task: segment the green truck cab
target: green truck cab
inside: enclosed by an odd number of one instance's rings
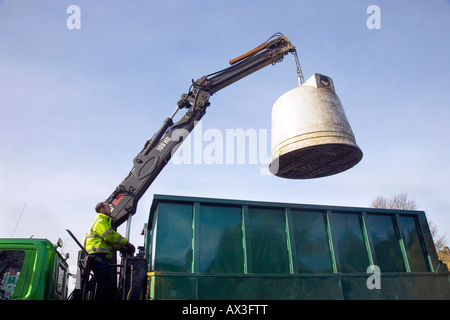
[[[28,239],[0,238],[0,300],[62,300],[67,298],[68,288],[68,278],[69,274],[68,265],[66,261],[57,250],[58,245],[53,245],[49,240],[43,239]]]

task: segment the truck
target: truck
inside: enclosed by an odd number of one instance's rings
[[[163,197],[157,195],[151,208],[149,222],[144,228],[145,242],[134,257],[121,252],[120,262],[116,253],[111,262],[112,272],[117,275],[116,300],[195,299],[327,299],[434,298],[450,299],[449,275],[438,261],[430,236],[424,213],[406,212],[375,212],[371,209],[312,207],[302,205],[257,203]],[[229,67],[193,81],[188,93],[182,94],[172,115],[164,120],[162,125],[133,160],[133,168],[105,201],[111,209],[112,227],[116,229],[126,222],[126,237],[129,238],[131,221],[140,199],[170,160],[174,153],[206,113],[210,97],[220,90],[265,67],[280,62],[288,54],[294,55],[299,83],[304,83],[296,49],[284,35],[276,33],[261,45],[231,61]],[[9,249],[12,256],[8,273],[11,283],[7,296],[11,299],[23,297],[34,299],[47,299],[66,298],[66,293],[58,295],[50,289],[39,295],[24,294],[33,286],[27,286],[33,278],[45,279],[33,273],[36,254],[30,257],[18,250]],[[96,281],[90,267],[90,257],[73,232],[67,230],[80,249],[77,261],[76,287],[69,298],[73,300],[91,300],[95,298]],[[388,291],[367,293],[369,284],[366,280],[368,271],[375,273],[395,284]],[[303,252],[300,231],[303,224],[301,217],[312,223],[305,231],[320,232],[320,241],[313,244],[304,239]],[[65,290],[56,276],[61,273],[54,263],[42,272],[56,281],[55,289]],[[309,256],[308,267],[301,266],[301,253]],[[397,263],[392,264],[382,254],[390,252]],[[429,294],[419,295],[431,286],[439,289]],[[185,113],[178,122],[174,120],[176,114],[185,108]],[[319,77],[324,86],[332,81],[324,76]],[[349,244],[347,235],[356,237],[357,242]],[[223,239],[232,241],[233,246],[225,246]],[[24,239],[23,245],[31,245],[32,239]],[[333,290],[317,290],[324,285]],[[328,153],[325,158],[331,160],[332,154]],[[210,240],[203,238],[206,234],[211,236]],[[421,284],[411,288],[411,283]],[[272,232],[277,238],[273,242]],[[378,238],[387,237],[385,242]],[[336,242],[340,235],[342,242]],[[46,248],[51,249],[48,241]]]
[[[0,238],[0,300],[64,300],[68,298],[68,286],[69,270],[67,262],[68,256],[62,256],[58,249],[63,244],[60,238],[55,246],[48,239],[4,238]]]
[[[149,300],[170,299],[233,299],[237,300],[278,299],[450,299],[449,270],[438,260],[424,212],[389,211],[366,208],[335,207],[193,198],[155,195],[147,224],[144,228],[145,242],[134,257],[122,255],[120,264],[113,262],[113,267],[119,269],[117,298],[122,300],[145,299]],[[193,82],[188,93],[182,95],[173,114],[164,120],[163,124],[134,159],[132,170],[106,200],[110,207],[114,228],[127,222],[127,234],[139,200],[169,161],[175,151],[206,113],[210,97],[216,92],[266,66],[275,64],[291,52],[295,58],[299,83],[303,84],[303,76],[295,47],[283,34],[276,34],[263,44],[230,62],[231,66],[223,70],[200,78]],[[90,274],[89,257],[80,244],[78,264],[77,297],[81,299],[93,299],[95,291],[95,278]],[[188,109],[179,122],[172,121],[180,109]],[[329,86],[330,79],[320,74],[321,83]],[[381,279],[383,289],[377,290]],[[332,159],[328,153],[324,158]],[[371,276],[376,278],[370,283]]]

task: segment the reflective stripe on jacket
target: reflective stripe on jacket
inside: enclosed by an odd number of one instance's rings
[[[128,242],[126,238],[123,237],[111,227],[111,219],[109,216],[99,213],[98,213],[95,219],[90,228],[89,233],[85,237],[84,242],[84,246],[86,250],[89,254],[96,253],[106,253],[108,258],[111,258],[115,250],[118,250]]]

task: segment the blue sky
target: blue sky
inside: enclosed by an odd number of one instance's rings
[[[181,95],[187,92],[192,80],[227,67],[228,61],[259,45],[275,32],[283,32],[297,48],[305,79],[317,72],[332,78],[364,157],[356,167],[339,175],[313,180],[288,180],[261,174],[261,164],[169,164],[141,200],[133,222],[131,241],[136,245],[142,245],[141,229],[147,218],[153,194],[164,194],[331,205],[367,206],[378,196],[408,193],[438,226],[441,233],[450,237],[450,181],[448,138],[450,134],[450,92],[448,88],[450,45],[450,0],[419,1],[302,0],[256,1],[130,1],[108,0],[35,1],[3,0],[0,4],[0,105],[2,121],[0,129],[0,218],[0,237],[40,237],[56,241],[59,236],[67,241],[64,250],[71,253],[74,265],[77,248],[64,229],[71,229],[80,239],[87,230],[94,216],[94,204],[108,197],[131,169],[132,160],[175,107]],[[222,90],[210,99],[211,105],[203,119],[201,135],[209,130],[222,133],[234,129],[270,130],[271,107],[277,98],[297,85],[294,58],[288,55],[282,63],[268,67]],[[381,29],[367,29],[367,8],[375,3],[381,9]],[[78,5],[81,11],[81,29],[68,30],[66,22],[70,15],[66,11],[70,5]]]

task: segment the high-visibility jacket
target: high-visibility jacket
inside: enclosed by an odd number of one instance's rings
[[[111,219],[109,216],[99,213],[98,213],[94,221],[91,226],[89,231],[84,240],[84,246],[86,250],[89,254],[96,253],[106,253],[107,257],[111,258],[115,250],[118,250],[128,242],[128,240],[122,236],[111,227]]]

